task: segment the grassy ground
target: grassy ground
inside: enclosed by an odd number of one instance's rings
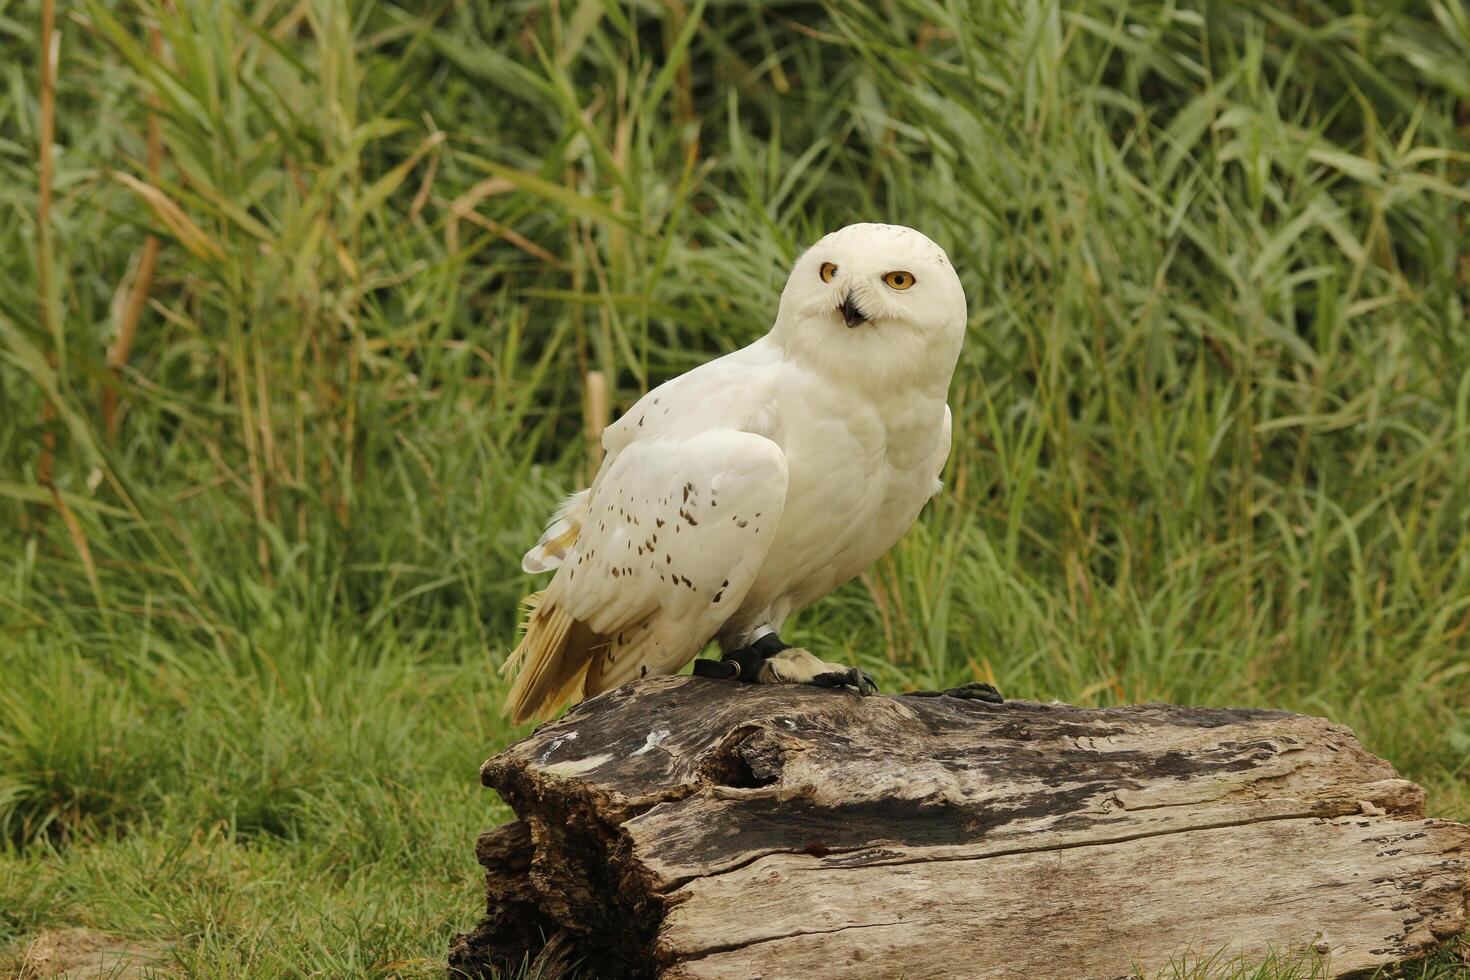
[[[55,9],[55,92],[43,84],[45,0],[0,0],[0,876],[0,949],[52,928],[80,926],[159,945],[197,976],[431,975],[480,902],[470,840],[505,814],[474,779],[477,763],[516,735],[497,716],[525,546],[555,499],[585,476],[584,376],[604,371],[616,411],[656,382],[763,333],[790,260],[822,231],[861,218],[915,224],[947,247],[970,296],[970,334],[952,393],[957,431],[944,494],[888,559],[799,619],[795,639],[864,664],[890,689],[991,679],[1010,695],[1105,705],[1147,699],[1279,706],[1334,718],[1428,789],[1431,813],[1470,820],[1470,15],[1459,0],[1187,4],[1139,2],[629,3],[78,0]],[[1424,975],[1470,977],[1449,953]],[[1298,976],[1283,964],[1241,975]]]

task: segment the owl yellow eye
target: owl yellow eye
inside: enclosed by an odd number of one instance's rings
[[[826,262],[820,266],[820,276],[823,282],[830,283],[838,270],[837,264]]]
[[[914,276],[910,273],[906,271],[892,271],[884,275],[883,279],[886,285],[896,290],[905,290],[911,287],[916,281]]]

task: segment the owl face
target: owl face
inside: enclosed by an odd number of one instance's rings
[[[902,226],[866,223],[847,226],[822,238],[798,259],[783,292],[775,333],[794,349],[805,350],[834,365],[860,358],[890,360],[895,371],[911,363],[917,369],[934,355],[953,361],[963,337],[967,313],[963,288],[943,249],[919,231]],[[872,376],[879,366],[871,366],[862,373]]]
[[[852,330],[879,330],[897,323],[922,328],[944,329],[965,318],[965,302],[962,288],[944,250],[920,232],[903,226],[866,223],[847,226],[822,238],[799,258],[782,294],[782,311]]]

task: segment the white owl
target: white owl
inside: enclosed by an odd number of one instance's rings
[[[966,303],[961,284],[943,249],[913,228],[857,223],[823,237],[797,260],[783,291],[774,325],[762,339],[665,383],[646,395],[604,433],[605,458],[590,488],[569,497],[523,562],[526,572],[557,571],[545,590],[530,597],[524,637],[504,667],[518,672],[505,709],[517,723],[644,676],[676,673],[715,637],[728,657],[761,682],[852,686],[865,695],[876,688],[862,670],[828,663],[779,641],[786,618],[860,573],[896,542],[940,487],[939,476],[951,445],[951,414],[945,399],[966,329]]]

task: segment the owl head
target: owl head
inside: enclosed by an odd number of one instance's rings
[[[964,336],[967,313],[963,288],[944,250],[918,230],[898,225],[863,223],[850,225],[824,236],[798,258],[783,291],[772,337],[794,355],[879,382],[911,374],[922,377],[942,372],[946,386]]]

